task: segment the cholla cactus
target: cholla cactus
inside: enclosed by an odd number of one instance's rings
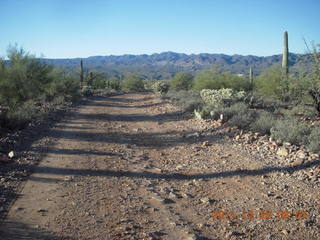
[[[245,91],[235,92],[231,89],[228,88],[226,89],[213,90],[209,89],[203,89],[200,93],[200,95],[203,100],[207,105],[214,106],[218,106],[233,103],[231,102],[242,100],[245,96]]]
[[[169,85],[168,84],[163,82],[164,81],[158,81],[154,83],[151,87],[155,93],[163,95],[161,94],[163,94],[167,93],[169,89]]]

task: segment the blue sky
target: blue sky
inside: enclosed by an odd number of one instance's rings
[[[306,49],[303,40],[303,36],[309,42],[314,41],[320,44],[319,15],[320,0],[152,0],[0,0],[0,56],[5,56],[8,45],[16,43],[29,52],[38,55],[42,54],[49,58],[84,57],[98,55],[149,54],[170,51],[185,53],[218,53],[265,56],[282,53],[283,33],[286,29],[289,34],[289,48],[291,52],[304,53]]]

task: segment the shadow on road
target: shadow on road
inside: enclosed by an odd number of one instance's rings
[[[268,174],[274,172],[293,172],[305,169],[314,166],[320,165],[320,160],[317,160],[309,162],[300,165],[280,167],[268,167],[259,169],[249,170],[236,170],[219,172],[211,173],[187,174],[175,173],[157,173],[144,171],[144,172],[119,171],[107,170],[80,169],[61,168],[57,168],[45,167],[39,166],[35,168],[35,172],[40,173],[47,173],[55,175],[66,175],[83,176],[118,177],[140,178],[151,179],[179,180],[209,179],[222,178],[227,178],[237,176],[245,177],[246,176],[252,176],[263,175]],[[41,178],[33,177],[29,180],[38,181],[44,181],[47,179]]]
[[[6,221],[0,229],[0,239],[3,240],[63,240],[76,240],[73,238],[60,236],[56,236],[56,234],[44,231],[45,230],[40,229],[35,226],[31,226],[20,222],[12,221]]]

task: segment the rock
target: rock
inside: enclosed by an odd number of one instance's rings
[[[287,149],[283,147],[279,147],[281,148],[278,148],[277,153],[277,155],[281,156],[285,157],[283,156],[288,156],[289,153]]]
[[[293,166],[298,165],[300,165],[304,163],[304,159],[299,159],[295,160],[291,165]]]
[[[40,208],[36,211],[39,212],[43,213],[47,211],[47,210]]]
[[[165,199],[158,195],[154,195],[152,198],[160,202],[165,202]]]
[[[8,154],[9,159],[10,158],[13,158],[15,155],[13,151],[10,151]]]
[[[240,139],[240,135],[236,135],[235,138],[236,141],[239,141]]]
[[[305,172],[304,172],[308,177],[312,177],[313,176],[313,172],[307,171]]]
[[[206,147],[211,145],[212,144],[208,141],[206,141],[202,143],[203,144],[201,145]]]
[[[207,197],[203,197],[205,198],[202,198],[199,200],[203,203],[210,203],[210,199]]]
[[[297,152],[296,156],[300,159],[304,159],[308,156],[307,155],[304,151],[301,150]]]
[[[185,240],[197,240],[197,236],[194,234],[188,234],[190,235],[186,236],[187,237],[183,239]]]
[[[181,198],[179,195],[173,192],[170,192],[169,195],[172,199],[173,198],[178,199],[176,198]]]
[[[183,195],[182,193],[183,197],[188,198],[193,198],[193,196],[191,194],[187,193],[183,193]]]
[[[290,233],[286,230],[282,230],[281,233],[285,235],[288,235]]]

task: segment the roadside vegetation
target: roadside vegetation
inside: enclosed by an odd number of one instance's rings
[[[122,87],[137,91],[137,87],[143,88],[143,84],[131,75],[125,78],[122,85],[120,79],[115,77],[110,78],[103,73],[85,69],[81,60],[81,66],[77,72],[68,72],[63,69],[55,68],[38,58],[15,46],[9,46],[7,53],[7,60],[0,59],[0,129],[22,129],[32,121],[37,120],[45,119],[49,113],[80,99],[82,97],[90,96],[97,93],[110,93],[120,91]]]
[[[310,150],[314,152],[320,152],[320,58],[319,49],[314,47],[313,52],[309,54],[313,67],[301,67],[296,75],[286,72],[286,67],[275,65],[265,70],[260,74],[256,76],[252,76],[252,71],[248,71],[248,76],[240,76],[221,71],[218,67],[200,71],[194,76],[184,73],[179,73],[172,78],[170,88],[164,91],[160,88],[155,88],[154,91],[161,95],[163,99],[169,99],[176,104],[183,107],[187,111],[194,112],[195,116],[199,118],[218,120],[222,121],[245,130],[252,131],[261,134],[267,134],[277,141],[306,146]]]

